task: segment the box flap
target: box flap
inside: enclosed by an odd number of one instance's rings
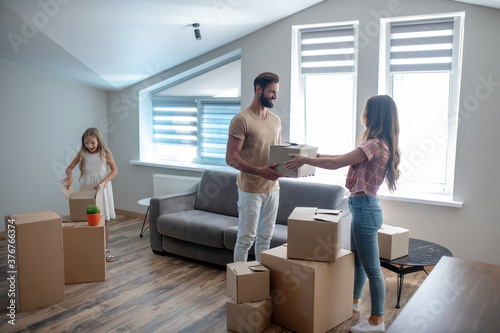
[[[337,215],[343,212],[340,210],[326,209],[322,209],[318,208],[316,211],[317,214],[328,214]]]
[[[75,194],[76,190],[71,186],[70,185],[69,189],[65,187],[64,187],[61,189],[60,190],[63,194],[64,195],[69,199],[74,192]]]
[[[249,266],[250,270],[254,271],[255,272],[265,272],[269,270],[264,266],[261,264],[257,264],[259,265],[255,265]]]
[[[73,193],[71,197],[72,200],[77,199],[94,199],[96,194],[96,191],[94,190],[85,190],[87,191],[82,191]]]
[[[328,222],[338,223],[340,219],[341,215],[327,214],[317,214],[319,213],[315,214],[314,219],[316,220]]]
[[[409,232],[409,229],[404,229],[406,228],[392,226],[390,225],[382,224],[382,225],[378,232],[390,235],[401,234],[399,233]]]

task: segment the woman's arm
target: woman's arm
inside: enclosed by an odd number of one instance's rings
[[[296,154],[289,154],[294,158],[284,163],[286,169],[296,170],[303,165],[306,164],[314,166],[325,169],[335,170],[345,166],[354,165],[362,162],[366,160],[367,158],[366,154],[358,147],[350,152],[343,155],[320,155],[321,157],[312,158],[303,156]],[[332,157],[322,157],[324,156],[334,156]]]

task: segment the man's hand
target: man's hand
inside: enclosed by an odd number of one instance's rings
[[[278,180],[278,178],[283,177],[283,175],[271,169],[277,166],[277,163],[274,164],[268,165],[267,165],[261,168],[259,174],[262,177],[269,180],[274,181]]]

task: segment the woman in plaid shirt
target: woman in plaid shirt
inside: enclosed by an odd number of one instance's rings
[[[285,162],[285,168],[295,170],[305,164],[332,170],[350,165],[346,181],[346,188],[350,190],[349,205],[352,214],[351,237],[351,249],[355,254],[355,274],[353,308],[354,312],[359,312],[359,300],[367,276],[369,281],[372,308],[370,318],[350,328],[350,332],[385,332],[383,320],[385,293],[385,285],[380,265],[377,233],[383,222],[382,210],[377,196],[377,192],[384,179],[392,193],[396,188],[396,183],[400,174],[398,167],[400,162],[400,152],[398,147],[399,127],[397,107],[392,98],[386,95],[371,96],[367,101],[361,119],[366,128],[357,141],[362,142],[355,150],[343,155],[330,155],[318,154],[316,158],[312,158],[291,154],[292,160]]]

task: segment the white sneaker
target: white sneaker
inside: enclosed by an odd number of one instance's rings
[[[360,311],[360,305],[359,303],[355,303],[354,305],[353,303],[353,312],[359,313]]]
[[[385,332],[384,322],[378,325],[373,325],[369,324],[368,320],[365,320],[350,328],[350,332],[355,333],[362,333],[367,332],[374,333]]]

